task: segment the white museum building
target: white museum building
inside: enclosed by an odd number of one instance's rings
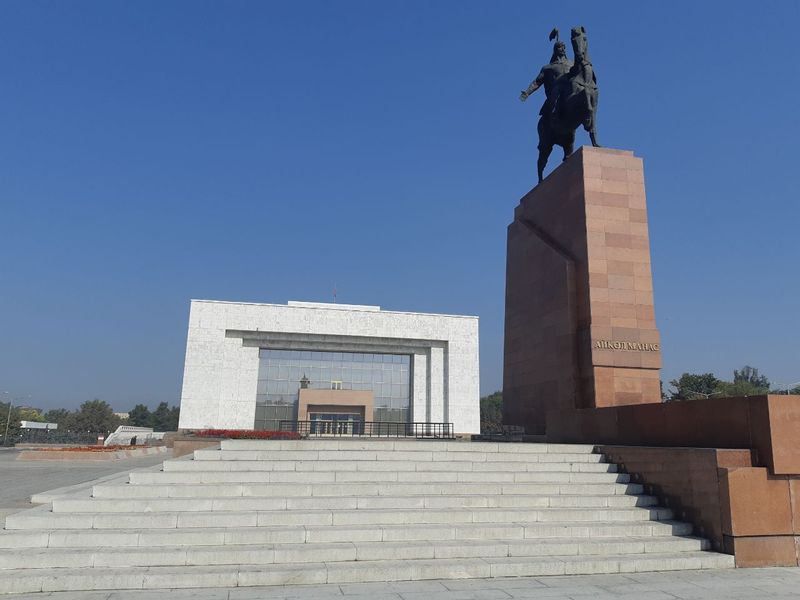
[[[292,423],[304,424],[309,432],[323,434],[330,430],[363,432],[365,424],[408,423],[452,423],[454,434],[480,433],[478,317],[389,311],[373,306],[289,301],[287,305],[199,300],[191,301],[180,411],[180,429],[246,429],[277,430]]]

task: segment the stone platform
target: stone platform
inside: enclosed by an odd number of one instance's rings
[[[708,541],[692,536],[692,525],[674,521],[672,511],[661,506],[589,445],[330,440],[300,441],[230,441],[223,442],[221,450],[197,450],[191,459],[165,461],[162,472],[131,472],[128,483],[96,485],[90,494],[54,498],[52,504],[9,516],[0,537],[0,591],[7,593],[112,589],[116,590],[373,582],[652,571],[733,567],[733,556],[708,552]]]
[[[563,443],[594,442],[638,481],[645,482],[695,527],[696,531],[735,557],[739,567],[796,566],[800,563],[800,451],[800,395],[763,395],[745,397],[700,399],[692,401],[573,410],[552,411],[547,414],[548,440]]]

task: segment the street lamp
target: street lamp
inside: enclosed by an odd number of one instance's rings
[[[13,403],[9,397],[8,399],[9,391],[4,391],[3,393],[9,401],[9,407],[6,426],[5,433],[3,440],[3,445],[7,445],[8,434],[10,422]]]
[[[795,386],[800,385],[800,381],[795,381],[797,382],[789,383],[780,383],[776,382],[778,386],[782,387],[786,386],[786,394],[789,395],[790,389],[794,387]]]
[[[688,388],[687,392],[701,396],[703,396],[707,399],[714,395],[720,394],[723,392],[715,391],[717,392],[707,393],[701,392],[689,389]]]
[[[9,407],[5,432],[5,435],[3,441],[3,445],[7,445],[8,441],[8,434],[10,423],[13,405],[13,401],[17,401],[22,400],[25,398],[30,399],[31,395],[17,397],[12,399],[8,397],[9,391],[4,392],[9,401]]]

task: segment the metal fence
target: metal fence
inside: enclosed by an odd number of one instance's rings
[[[84,445],[97,443],[98,436],[102,434],[83,432],[75,432],[67,430],[54,430],[25,429],[9,432],[7,440],[4,436],[4,432],[0,431],[0,446],[10,446],[19,443],[56,444],[79,444]]]
[[[373,422],[351,421],[293,421],[281,420],[279,426],[280,431],[297,433],[304,437],[376,437],[399,438],[411,437],[421,439],[425,438],[440,439],[454,439],[453,423],[411,422]]]

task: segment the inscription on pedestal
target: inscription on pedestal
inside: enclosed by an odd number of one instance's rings
[[[628,342],[624,341],[599,340],[594,342],[594,348],[615,350],[632,351],[655,352],[660,351],[660,344],[656,343]]]

